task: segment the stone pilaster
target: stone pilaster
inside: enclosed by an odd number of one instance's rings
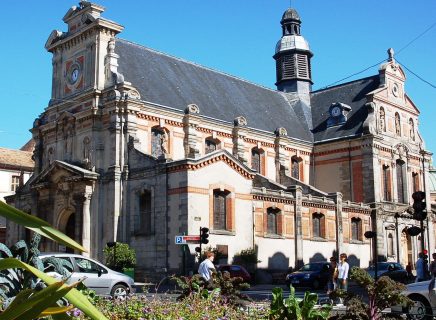
[[[295,185],[290,187],[294,194],[295,199],[294,210],[295,232],[295,268],[299,268],[304,265],[303,254],[303,248],[302,215],[302,206],[303,208],[302,199],[302,194],[303,190],[301,186]]]
[[[246,119],[242,116],[240,116],[234,119],[234,126],[232,134],[233,134],[233,155],[242,162],[242,163],[247,165],[248,163],[247,159],[245,155],[245,148],[244,137],[246,136],[247,132],[246,128],[247,124],[247,123]]]
[[[197,146],[197,129],[196,129],[200,122],[196,115],[200,113],[198,105],[191,104],[186,107],[185,111],[185,115],[183,119],[185,137],[184,138],[184,142],[185,158],[197,158],[200,156],[200,152]]]
[[[343,237],[343,217],[342,213],[343,205],[343,194],[339,192],[335,192],[337,193],[332,193],[328,195],[332,196],[335,202],[336,206],[335,212],[336,228],[336,247],[337,255],[339,255],[344,252],[343,245],[344,242]]]
[[[280,178],[281,174],[288,176],[290,176],[289,167],[289,160],[286,155],[285,150],[285,139],[287,135],[286,129],[282,127],[276,129],[275,133],[276,137],[274,142],[275,146],[275,150],[276,158],[275,156],[276,172],[276,181],[280,183]]]

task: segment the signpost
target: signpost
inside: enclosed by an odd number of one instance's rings
[[[198,243],[200,240],[200,236],[198,235],[177,235],[179,236],[175,236],[175,244],[177,245],[181,245],[191,243]]]

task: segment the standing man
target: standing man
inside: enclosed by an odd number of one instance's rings
[[[212,284],[212,274],[216,272],[215,267],[213,263],[214,257],[214,253],[210,251],[207,251],[205,255],[206,255],[206,259],[201,262],[199,266],[198,272],[208,284],[207,286],[210,287]]]
[[[416,281],[414,282],[418,282],[425,281],[425,275],[426,271],[425,269],[425,265],[424,258],[423,260],[424,255],[421,251],[419,254],[419,257],[416,263]]]
[[[348,283],[349,265],[347,261],[347,254],[343,253],[341,254],[340,255],[340,261],[337,267],[338,271],[337,288],[346,292],[348,289]],[[343,299],[341,297],[340,299],[340,303],[343,303]]]

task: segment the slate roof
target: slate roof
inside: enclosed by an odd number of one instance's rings
[[[33,171],[34,167],[34,162],[32,159],[32,152],[23,151],[11,149],[4,148],[0,148],[0,168],[15,170],[20,170]]]
[[[379,87],[379,75],[373,76],[346,83],[336,86],[321,90],[315,91],[311,93],[311,105],[313,129],[312,130],[315,142],[319,142],[325,140],[350,136],[357,135],[362,133],[362,125],[368,114],[364,106],[366,102],[366,95]],[[348,113],[347,122],[341,125],[327,128],[327,120],[330,116],[328,111],[331,104],[337,102],[345,103],[350,106],[352,110]]]
[[[177,58],[147,48],[122,39],[116,38],[115,52],[120,56],[118,60],[118,72],[124,75],[125,80],[131,82],[140,92],[142,100],[177,109],[183,111],[188,104],[196,103],[199,107],[202,115],[232,123],[236,116],[244,116],[247,120],[248,126],[273,133],[277,127],[283,127],[287,130],[288,136],[311,142],[312,140],[310,117],[308,124],[307,113],[307,107],[301,102],[284,93],[266,88],[232,76]]]

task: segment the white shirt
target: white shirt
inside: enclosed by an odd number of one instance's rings
[[[215,268],[211,260],[207,259],[206,259],[201,262],[199,266],[198,273],[207,281],[209,281],[211,277],[212,272],[211,269],[215,269]]]
[[[347,279],[348,277],[349,268],[349,264],[348,263],[344,261],[345,262],[340,262],[338,265],[338,279]]]

